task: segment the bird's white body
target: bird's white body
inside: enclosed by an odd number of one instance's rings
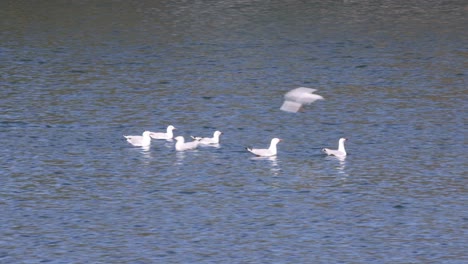
[[[195,140],[191,142],[185,142],[185,140],[183,136],[178,136],[174,139],[177,141],[175,145],[175,149],[178,151],[192,150],[197,148],[199,145],[199,141],[197,140]]]
[[[221,131],[215,131],[213,135],[213,137],[195,137],[191,136],[194,140],[198,140],[200,144],[205,145],[219,144],[220,140],[220,137],[222,133]]]
[[[322,96],[313,93],[317,90],[315,89],[303,87],[299,87],[292,90],[288,92],[284,95],[285,100],[282,105],[280,109],[284,111],[291,112],[297,112],[301,110],[303,105],[312,103],[317,100],[325,100]]]
[[[328,155],[331,155],[339,157],[343,157],[347,155],[344,144],[347,139],[348,138],[340,138],[339,141],[338,145],[338,149],[336,150],[332,149],[324,148],[321,150]]]
[[[174,126],[170,125],[167,128],[166,133],[162,132],[150,132],[150,137],[154,139],[163,139],[167,140],[172,139],[174,135],[173,134],[173,130],[177,129]]]
[[[150,146],[151,142],[150,131],[144,131],[141,137],[136,135],[134,136],[131,135],[127,136],[124,135],[127,141],[128,142],[134,146],[138,146],[145,147]]]
[[[248,151],[257,156],[263,157],[267,157],[274,156],[277,154],[277,144],[282,140],[278,138],[273,138],[268,149],[263,149],[249,148],[251,147],[246,148]]]

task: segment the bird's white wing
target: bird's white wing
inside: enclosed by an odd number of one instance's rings
[[[282,105],[280,109],[281,110],[288,112],[297,112],[301,110],[302,104],[297,102],[285,100]]]
[[[316,100],[325,99],[321,96],[316,94],[312,94],[317,90],[315,89],[303,87],[299,87],[299,88],[294,89],[285,94],[285,100],[290,101],[292,101],[303,104],[309,104],[315,101]]]
[[[198,141],[194,141],[190,142],[186,142],[184,145],[185,149],[189,150],[192,149],[196,149],[198,147],[199,143]]]
[[[288,92],[284,95],[285,100],[283,104],[280,109],[284,111],[291,112],[298,112],[304,104],[310,104],[317,100],[323,100],[324,98],[317,94],[312,94],[317,90],[315,89],[303,87],[299,87],[292,90]]]
[[[150,135],[151,138],[156,139],[167,139],[169,138],[167,134],[168,133],[160,132],[151,132]]]
[[[321,150],[327,154],[327,155],[338,156],[345,156],[347,155],[342,152],[341,151],[332,149],[325,148]]]
[[[272,156],[274,154],[268,149],[259,149],[251,148],[247,148],[248,151],[255,155],[264,157],[268,156]]]
[[[135,146],[141,146],[143,142],[143,137],[141,136],[123,136],[126,138],[127,142]]]

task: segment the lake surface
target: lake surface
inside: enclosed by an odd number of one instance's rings
[[[466,136],[467,113],[468,5],[463,1],[265,1],[65,1],[43,2],[1,1],[0,8],[0,263],[427,263],[468,263],[468,210]],[[216,130],[223,131],[220,147],[203,147],[195,151],[175,152],[174,142],[153,140],[149,150],[130,146],[121,135],[139,135],[145,130],[162,131],[170,124],[177,126],[176,135],[210,136]],[[285,91],[301,86],[312,87],[326,99],[307,106],[304,113],[293,114],[279,111]],[[267,147],[272,137],[282,138],[276,158],[260,159],[245,151],[244,146]],[[322,147],[336,148],[339,137],[348,137],[346,159],[323,156]]]

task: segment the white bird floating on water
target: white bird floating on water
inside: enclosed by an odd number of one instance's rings
[[[288,92],[284,95],[285,99],[280,109],[287,112],[297,112],[302,110],[302,106],[306,104],[310,104],[317,100],[324,100],[324,98],[317,94],[312,94],[317,90],[315,89],[303,87],[299,87],[292,90]]]
[[[338,145],[338,149],[337,150],[327,149],[329,148],[324,148],[321,150],[327,154],[327,155],[331,155],[339,157],[344,157],[347,155],[344,144],[348,139],[346,138],[340,138],[339,141]]]
[[[192,139],[197,140],[198,140],[200,144],[204,145],[208,145],[219,144],[220,140],[220,135],[223,133],[220,131],[215,131],[213,135],[214,136],[210,138],[208,137],[197,137],[191,136]]]
[[[277,149],[276,145],[282,140],[278,138],[274,138],[271,140],[270,147],[267,149],[257,149],[249,147],[246,148],[247,150],[257,156],[263,157],[267,157],[274,156],[277,154]]]
[[[150,132],[150,137],[154,139],[164,139],[168,140],[173,138],[173,130],[177,129],[174,126],[170,125],[167,127],[167,131],[166,133],[162,132]]]
[[[135,135],[135,136],[130,135],[128,136],[124,136],[128,142],[134,146],[138,146],[145,147],[150,146],[151,142],[150,131],[144,131],[142,135],[142,136]]]
[[[175,149],[178,151],[192,150],[197,148],[199,144],[199,140],[195,140],[191,142],[185,142],[185,140],[183,136],[178,136],[174,138],[177,141],[175,145]]]

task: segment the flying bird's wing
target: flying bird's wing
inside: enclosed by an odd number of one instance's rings
[[[321,96],[313,93],[317,90],[315,89],[303,87],[299,87],[287,92],[284,97],[286,99],[280,109],[284,111],[291,112],[297,112],[301,110],[302,106],[306,104],[310,104],[315,101],[325,99]]]

